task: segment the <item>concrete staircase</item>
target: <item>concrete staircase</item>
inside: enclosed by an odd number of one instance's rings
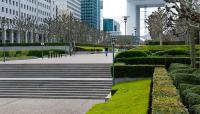
[[[73,99],[105,99],[108,94],[110,93],[112,85],[112,80],[110,70],[110,64],[0,64],[0,98],[50,98]]]

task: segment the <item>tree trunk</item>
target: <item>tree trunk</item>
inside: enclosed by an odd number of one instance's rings
[[[191,53],[190,52],[191,60],[191,66],[192,68],[196,68],[196,57],[195,44],[195,40],[193,36],[192,38],[189,34],[190,39],[190,43]],[[190,35],[190,32],[189,33]]]
[[[163,42],[162,35],[163,34],[159,33],[160,45],[161,47],[163,44]]]

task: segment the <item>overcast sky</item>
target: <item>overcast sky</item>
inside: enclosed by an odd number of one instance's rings
[[[121,29],[121,31],[124,35],[124,22],[122,16],[125,16],[126,14],[126,0],[103,0],[104,6],[103,15],[104,13],[104,18],[112,18],[116,20],[116,21],[120,23]],[[145,34],[144,33],[144,13],[145,12],[141,11],[141,35]],[[152,11],[156,10],[158,8],[148,8],[148,10],[147,14],[150,15]],[[141,10],[143,10],[142,8]]]

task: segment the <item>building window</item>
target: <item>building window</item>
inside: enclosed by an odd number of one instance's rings
[[[4,12],[4,7],[2,7],[2,12]]]

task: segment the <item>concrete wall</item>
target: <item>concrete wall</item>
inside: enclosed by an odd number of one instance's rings
[[[134,30],[136,27],[136,35],[139,36],[140,36],[140,8],[149,7],[161,7],[165,5],[165,4],[164,0],[127,0],[127,16],[131,16],[128,18],[127,27],[127,34],[129,35],[133,35],[135,33]]]

